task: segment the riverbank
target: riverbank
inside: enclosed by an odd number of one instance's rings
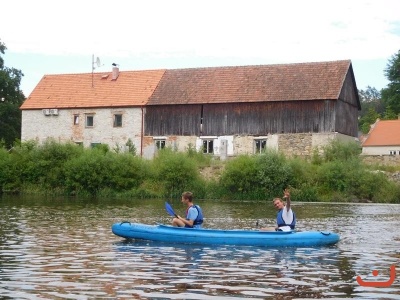
[[[285,188],[290,187],[293,200],[305,202],[376,202],[399,203],[400,195],[399,170],[394,167],[367,164],[361,160],[359,146],[354,143],[342,144],[335,142],[325,147],[323,153],[315,153],[311,158],[287,157],[281,153],[269,150],[257,155],[243,155],[222,161],[189,148],[186,152],[177,152],[170,148],[160,150],[152,160],[147,160],[130,153],[116,153],[102,145],[93,149],[83,148],[73,144],[61,144],[50,141],[42,145],[31,142],[27,142],[13,148],[13,152],[0,149],[0,193],[30,194],[138,199],[151,198],[179,198],[182,192],[186,190],[192,191],[197,199],[264,200],[279,196]]]

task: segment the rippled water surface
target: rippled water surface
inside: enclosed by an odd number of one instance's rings
[[[281,248],[184,245],[144,241],[127,241],[112,234],[111,225],[116,222],[127,221],[151,224],[171,222],[170,218],[164,209],[164,202],[157,200],[104,200],[40,199],[4,197],[0,199],[0,299],[304,299],[315,298],[400,299],[400,205],[293,203],[298,221],[298,230],[327,230],[339,233],[342,238],[337,245],[327,247],[305,248]],[[202,206],[205,216],[205,227],[255,229],[257,221],[263,225],[273,225],[275,212],[270,202],[225,202],[208,200],[197,202]],[[391,278],[390,269],[393,264],[396,268],[394,283],[389,287],[365,287],[359,285],[355,279],[359,275],[366,282],[387,281]],[[184,211],[177,199],[172,203],[177,211]],[[379,270],[377,277],[372,274],[373,270]]]

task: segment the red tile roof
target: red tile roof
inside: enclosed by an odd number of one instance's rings
[[[23,109],[62,108],[109,107],[138,106],[146,104],[148,99],[156,87],[165,71],[166,70],[150,70],[146,71],[127,71],[119,72],[118,80],[112,80],[112,73],[94,73],[92,86],[92,73],[70,74],[45,75],[41,80],[20,108]]]
[[[387,120],[383,121],[379,119],[371,129],[368,136],[362,145],[363,147],[368,146],[400,146],[400,120]]]
[[[136,71],[121,71],[117,80],[112,80],[112,73],[94,73],[93,82],[95,87],[92,87],[92,73],[74,74],[45,75],[21,107],[21,109],[106,107],[150,105],[212,103],[249,102],[326,99],[331,100],[338,99],[347,74],[352,65],[350,60],[289,64],[224,67],[194,68],[184,69]],[[106,79],[101,76],[109,74]]]
[[[157,88],[149,101],[149,105],[212,103],[247,102],[327,99],[338,99],[351,63],[350,59],[341,61],[323,62],[289,64],[247,66],[179,69],[167,70]]]

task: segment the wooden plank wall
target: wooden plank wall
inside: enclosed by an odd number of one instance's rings
[[[200,136],[201,113],[202,107],[201,105],[161,105],[159,106],[148,106],[146,107],[144,132],[146,136],[167,136],[171,135],[192,136]]]
[[[244,103],[189,105],[147,106],[145,117],[145,135],[151,136],[188,135],[198,136],[203,135],[210,136],[233,135],[263,135],[280,133],[339,132],[347,135],[356,136],[357,132],[356,107],[342,101],[318,100],[314,101],[296,101],[274,102]]]

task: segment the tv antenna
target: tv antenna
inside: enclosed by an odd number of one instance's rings
[[[101,67],[102,65],[98,56],[95,61],[94,57],[94,53],[92,56],[92,87],[94,87],[94,70],[96,69],[95,64],[97,67]]]

